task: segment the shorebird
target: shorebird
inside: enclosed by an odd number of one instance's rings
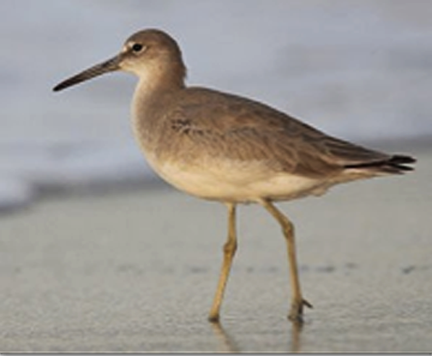
[[[139,78],[132,102],[132,123],[133,133],[150,166],[165,180],[176,188],[197,197],[224,203],[228,210],[228,238],[223,247],[223,263],[216,292],[209,315],[209,320],[216,323],[219,319],[222,300],[233,260],[237,248],[236,217],[236,206],[243,203],[259,203],[280,223],[287,245],[292,297],[288,318],[295,322],[303,322],[303,307],[313,307],[302,295],[297,265],[293,223],[273,203],[314,195],[319,197],[333,185],[362,179],[403,173],[414,169],[406,165],[416,162],[413,157],[402,155],[390,155],[363,147],[328,135],[284,113],[262,103],[239,96],[201,87],[189,87],[185,85],[186,69],[178,43],[169,35],[158,29],[147,29],[134,34],[126,40],[119,54],[58,84],[53,90],[58,91],[103,74],[120,70],[135,74]]]

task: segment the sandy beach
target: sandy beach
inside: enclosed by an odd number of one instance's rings
[[[206,319],[216,285],[226,233],[226,212],[222,205],[194,199],[167,187],[143,189],[111,194],[49,198],[22,212],[2,216],[0,220],[0,352],[27,351],[119,352],[124,351],[335,351],[432,351],[432,248],[430,231],[432,160],[431,149],[405,150],[419,158],[416,172],[405,176],[377,179],[336,187],[323,198],[310,198],[280,205],[296,225],[302,285],[305,296],[315,307],[306,311],[306,321],[301,331],[286,320],[290,294],[284,241],[277,225],[264,210],[256,206],[244,206],[239,211],[239,247],[223,307],[221,325],[211,325]]]

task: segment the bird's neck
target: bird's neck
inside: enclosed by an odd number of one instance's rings
[[[142,72],[138,73],[139,81],[134,93],[134,107],[145,106],[150,104],[159,98],[164,96],[165,93],[173,92],[184,89],[185,87],[186,68],[181,60],[164,60],[151,64],[144,68]]]
[[[141,147],[146,152],[146,146],[151,146],[157,139],[158,127],[163,124],[163,120],[162,113],[170,101],[170,99],[178,93],[186,88],[185,83],[186,70],[181,62],[176,65],[166,66],[164,69],[163,65],[153,68],[146,73],[141,73],[138,83],[136,87],[132,104],[132,126],[134,135]]]

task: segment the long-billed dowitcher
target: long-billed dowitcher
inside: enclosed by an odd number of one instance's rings
[[[53,90],[58,91],[102,74],[119,70],[133,73],[139,78],[132,104],[132,123],[134,136],[152,168],[164,179],[177,188],[198,197],[225,203],[228,209],[228,238],[223,247],[224,258],[219,281],[209,317],[209,321],[219,321],[221,304],[234,255],[237,249],[236,226],[236,205],[242,203],[259,203],[279,222],[287,242],[292,298],[289,318],[294,321],[302,321],[303,307],[312,305],[303,298],[297,268],[293,223],[274,205],[274,201],[285,201],[325,193],[328,188],[336,184],[367,178],[402,173],[413,169],[405,164],[415,163],[415,158],[402,155],[391,155],[368,149],[328,135],[286,114],[259,102],[238,96],[200,87],[186,87],[185,82],[186,70],[179,46],[173,38],[160,30],[148,29],[139,32],[128,38],[118,55],[72,77],[57,85]]]

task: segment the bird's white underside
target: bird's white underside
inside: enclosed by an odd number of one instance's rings
[[[147,152],[145,154],[148,162],[155,171],[166,181],[180,190],[201,198],[220,201],[244,203],[251,202],[259,202],[264,199],[279,200],[287,200],[294,199],[309,195],[322,195],[332,183],[325,180],[315,179],[287,173],[269,171],[259,162],[247,162],[228,160],[216,160],[198,165],[185,164],[169,161],[160,162]]]

